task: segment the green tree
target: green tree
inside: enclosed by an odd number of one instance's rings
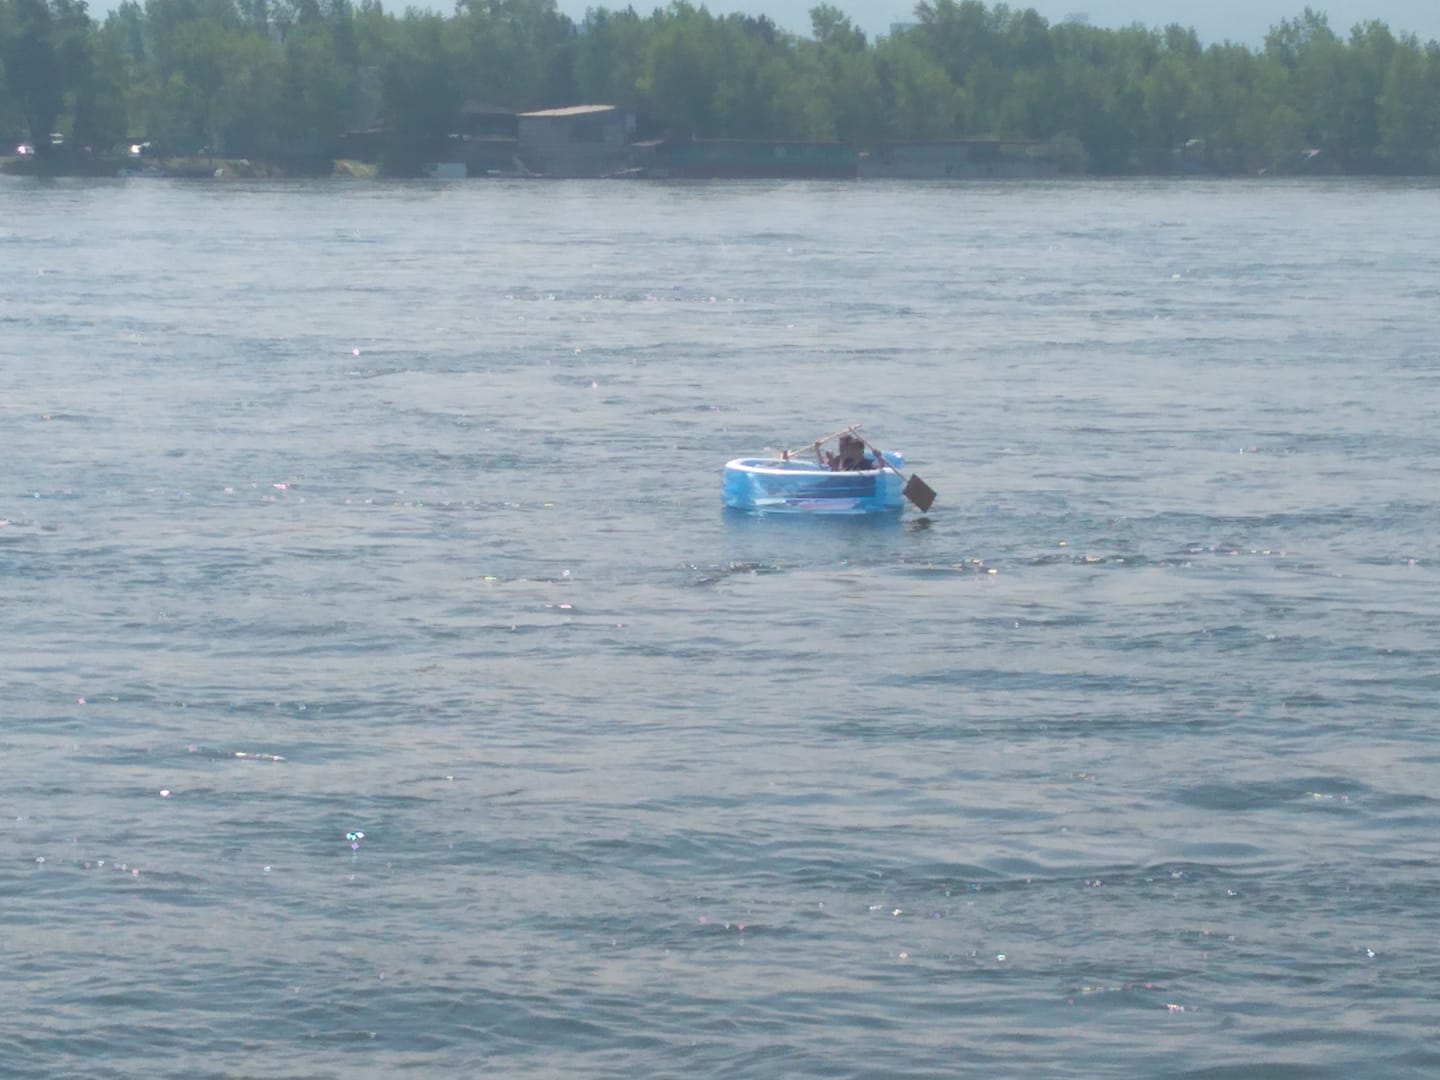
[[[296,25],[287,37],[278,63],[280,88],[279,108],[273,128],[273,137],[289,156],[319,153],[330,146],[343,127],[347,93],[356,72],[343,62],[336,38],[336,25],[316,18]]]
[[[1379,136],[1377,155],[1392,170],[1407,172],[1430,172],[1440,165],[1440,46],[1432,43],[1428,50],[1422,49],[1414,37],[1403,37],[1396,45],[1387,68],[1377,103]]]
[[[111,83],[112,92],[123,96],[127,113],[135,110],[137,100],[142,96],[147,74],[147,39],[148,29],[143,8],[134,0],[123,0],[96,30],[97,67]]]
[[[845,54],[855,54],[865,50],[867,43],[866,37],[839,8],[827,3],[822,3],[809,10],[813,40],[824,49]]]
[[[101,103],[103,98],[108,100],[115,88],[100,85],[96,78],[93,29],[85,0],[50,0],[56,56],[64,89],[64,104],[70,119],[70,141],[73,147],[93,149],[98,145],[102,147],[117,138],[114,110]],[[123,114],[120,119],[123,128]]]
[[[716,99],[721,80],[721,60],[715,47],[718,36],[715,19],[703,8],[696,9],[685,0],[675,0],[665,12],[657,11],[641,85],[645,105],[671,133],[684,136],[713,137],[722,133],[717,118]]]
[[[176,68],[172,90],[177,109],[188,114],[188,128],[191,132],[204,135],[211,154],[219,152],[219,130],[226,117],[224,92],[243,61],[233,27],[214,21],[197,21],[179,26],[172,41]]]
[[[0,60],[5,72],[7,90],[23,120],[37,155],[48,158],[53,152],[50,138],[63,105],[62,71],[54,40],[54,28],[50,10],[44,0],[14,0],[10,12],[8,35],[3,43],[5,51]]]
[[[10,0],[0,0],[0,140],[9,141],[20,133],[22,121],[15,99],[11,94],[5,67],[5,59],[9,52],[9,43],[13,33]],[[0,157],[10,152],[10,147],[0,142]]]
[[[0,0],[0,135],[26,130],[39,153],[53,155],[51,132],[66,131],[68,143],[101,147],[125,134],[188,135],[215,148],[274,155],[320,149],[346,125],[355,101],[380,99],[393,162],[416,161],[457,128],[462,105],[471,101],[523,109],[590,101],[629,106],[675,135],[793,139],[840,138],[864,148],[886,139],[1021,138],[1082,147],[1089,168],[1107,172],[1171,169],[1177,155],[1226,171],[1325,167],[1349,172],[1440,169],[1440,44],[1422,45],[1374,20],[1358,25],[1342,40],[1312,8],[1273,27],[1260,51],[1229,42],[1205,48],[1186,27],[1103,29],[1068,23],[1051,25],[1034,10],[968,0],[920,0],[914,28],[872,42],[829,0],[811,10],[810,36],[797,38],[764,16],[717,16],[687,0],[640,15],[633,9],[588,11],[581,31],[548,0],[460,0],[451,16],[415,8],[395,18],[376,0],[143,0],[125,0],[97,27],[83,0]]]
[[[813,42],[808,48],[819,67],[819,85],[815,92],[828,100],[834,138],[864,147],[874,146],[884,139],[886,132],[883,92],[876,67],[874,52],[869,47],[865,36],[838,8],[823,3],[811,10]]]
[[[984,4],[975,0],[921,0],[914,9],[920,26],[912,37],[934,61],[938,63],[955,86],[964,85],[972,67],[983,58],[993,57],[997,47],[992,20]]]
[[[601,7],[588,12],[575,45],[573,69],[577,100],[590,103],[605,103],[632,108],[639,107],[643,100],[646,65],[651,25],[640,18],[632,7],[615,13]]]
[[[384,121],[390,132],[387,154],[392,168],[406,172],[428,157],[437,141],[457,130],[465,86],[459,40],[444,17],[411,8],[400,21],[383,65]]]
[[[915,34],[898,34],[882,39],[877,48],[876,66],[886,108],[888,137],[903,140],[929,140],[955,138],[963,106],[962,96],[939,63],[914,41]]]
[[[1166,46],[1139,82],[1143,102],[1143,118],[1142,141],[1151,151],[1157,165],[1182,144],[1198,134],[1191,113],[1191,102],[1195,95],[1193,84],[1195,56],[1188,48],[1177,49]]]
[[[458,0],[454,28],[461,42],[463,88],[468,96],[489,103],[505,104],[518,109],[535,108],[573,88],[573,58],[569,46],[575,32],[572,22],[558,11],[554,0]]]
[[[1396,50],[1396,41],[1385,24],[1372,20],[1354,28],[1338,65],[1342,73],[1342,89],[1338,102],[1340,114],[1336,130],[1345,164],[1367,170],[1375,168],[1378,162],[1381,139],[1379,102],[1384,89],[1387,73]]]
[[[1158,41],[1152,33],[1136,26],[1113,32],[1076,24],[1063,24],[1054,28],[1052,35],[1061,85],[1060,124],[1055,134],[1077,137],[1085,151],[1088,168],[1105,173],[1133,172],[1147,144],[1143,80],[1158,55]]]

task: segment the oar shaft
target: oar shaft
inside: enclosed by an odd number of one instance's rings
[[[907,479],[904,474],[887,459],[881,450],[857,434],[856,438],[875,455],[876,459],[907,483],[902,494],[923,512],[928,512],[936,494],[919,477],[913,474]]]
[[[818,439],[811,443],[796,449],[787,450],[783,451],[783,456],[787,457],[811,450],[817,450],[824,444],[845,434],[854,434],[858,429],[858,425],[853,425]]]

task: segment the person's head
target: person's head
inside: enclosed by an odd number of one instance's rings
[[[864,454],[864,445],[861,440],[847,433],[840,436],[839,441],[839,455],[842,462],[853,463],[863,460]]]

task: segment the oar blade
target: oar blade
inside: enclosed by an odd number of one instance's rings
[[[936,492],[931,488],[917,475],[912,474],[903,490],[903,495],[910,501],[922,512],[927,512],[936,498]]]

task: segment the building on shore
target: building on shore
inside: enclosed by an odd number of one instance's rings
[[[630,164],[630,145],[635,129],[635,115],[610,104],[574,106],[521,113],[518,117],[518,156],[528,171],[545,177],[564,178],[594,178],[621,174]]]
[[[472,101],[461,106],[458,129],[429,148],[430,160],[422,165],[422,172],[432,178],[451,179],[492,176],[515,175],[522,171],[518,158],[517,113],[505,108]]]

